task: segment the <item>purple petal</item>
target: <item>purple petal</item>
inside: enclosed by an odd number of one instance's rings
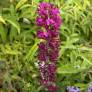
[[[51,10],[51,14],[54,15],[56,15],[60,13],[59,10],[60,9],[55,8]]]
[[[36,20],[36,22],[38,26],[42,26],[44,23],[43,19],[38,17]]]
[[[37,33],[38,38],[42,39],[46,39],[48,36],[47,32],[43,32],[42,30],[38,30]]]
[[[77,87],[72,86],[68,86],[67,88],[68,92],[80,92],[80,89]]]

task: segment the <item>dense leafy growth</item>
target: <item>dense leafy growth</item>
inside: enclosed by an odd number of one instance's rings
[[[37,55],[38,45],[37,45],[40,41],[36,36],[36,32],[39,28],[36,26],[35,21],[37,16],[36,11],[38,5],[42,0],[0,0],[0,92],[47,92],[39,83],[39,76],[38,65],[37,60],[38,62]],[[59,7],[62,16],[63,24],[60,29],[61,48],[60,50],[59,57],[57,65],[58,66],[57,73],[57,84],[59,87],[59,92],[66,92],[65,90],[67,86],[75,86],[80,87],[81,92],[84,92],[88,87],[88,86],[92,80],[92,70],[91,72],[92,66],[92,15],[92,0],[43,0],[44,1],[52,3]]]

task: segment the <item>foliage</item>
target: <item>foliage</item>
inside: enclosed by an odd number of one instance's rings
[[[37,28],[35,24],[36,12],[37,6],[41,0],[9,0],[4,0],[0,1],[0,92],[45,92],[44,88],[40,86],[39,81],[39,74],[37,60],[37,56],[36,58],[38,46],[36,45],[40,42],[36,37],[36,32],[38,28]],[[58,66],[57,73],[57,85],[60,87],[59,92],[65,92],[66,86],[76,86],[80,87],[81,91],[82,92],[86,89],[88,85],[92,80],[92,70],[91,72],[92,66],[92,47],[91,49],[92,43],[92,22],[92,1],[90,0],[44,0],[44,1],[53,3],[59,7],[60,9],[61,14],[63,22],[63,24],[60,29],[61,47],[59,58],[57,66]],[[3,2],[7,2],[6,1],[8,2],[5,7]]]

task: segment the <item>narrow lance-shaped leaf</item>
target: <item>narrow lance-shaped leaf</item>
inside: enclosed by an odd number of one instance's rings
[[[17,30],[20,35],[20,27],[18,22],[11,18],[6,18],[5,20],[8,22],[17,29]]]
[[[0,22],[6,24],[6,23],[3,17],[1,15],[0,17]]]
[[[3,25],[0,25],[0,34],[3,42],[7,41],[6,40],[6,29],[5,31]]]
[[[20,9],[25,9],[23,8],[31,7],[31,5],[30,4],[26,4],[22,6],[21,5]]]
[[[87,68],[77,68],[75,67],[71,64],[65,64],[67,65],[63,65],[63,66],[58,68],[57,71],[57,73],[64,74],[69,74],[81,72],[85,70]]]
[[[32,60],[34,56],[36,51],[37,51],[38,47],[38,43],[39,43],[43,40],[36,40],[35,44],[31,47],[28,53],[25,58],[25,59],[30,60]]]
[[[18,9],[28,1],[29,0],[20,0],[16,6],[16,11]]]

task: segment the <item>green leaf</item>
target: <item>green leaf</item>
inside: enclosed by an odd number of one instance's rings
[[[31,7],[31,5],[30,4],[26,4],[21,7],[19,8],[21,9],[28,8],[26,7]]]
[[[3,52],[4,54],[15,55],[21,54],[21,52],[15,49],[15,50],[11,48],[11,46],[7,44],[5,47],[4,49],[3,47]]]
[[[17,36],[17,29],[15,27],[11,26],[10,35],[9,34],[10,38],[10,41],[14,41],[12,40],[15,39]]]
[[[4,25],[0,25],[0,35],[1,37],[3,42],[6,42],[6,31],[3,26]]]
[[[1,15],[0,17],[0,22],[6,24],[6,23],[3,17]]]
[[[69,74],[81,72],[85,70],[86,68],[85,67],[81,67],[77,68],[78,67],[73,65],[75,64],[67,64],[62,66],[61,66],[57,69],[57,73],[64,74]]]
[[[17,10],[29,0],[20,0],[16,6],[16,10]]]
[[[35,43],[30,49],[28,53],[25,58],[25,59],[30,60],[32,60],[35,54],[38,49],[38,42],[39,44],[41,40],[38,40],[36,39]]]
[[[20,27],[18,22],[14,19],[13,20],[11,16],[11,18],[8,17],[4,19],[17,29],[17,30],[20,35]]]
[[[92,62],[82,55],[81,56],[84,60],[85,62],[90,63],[88,64],[92,66]]]

